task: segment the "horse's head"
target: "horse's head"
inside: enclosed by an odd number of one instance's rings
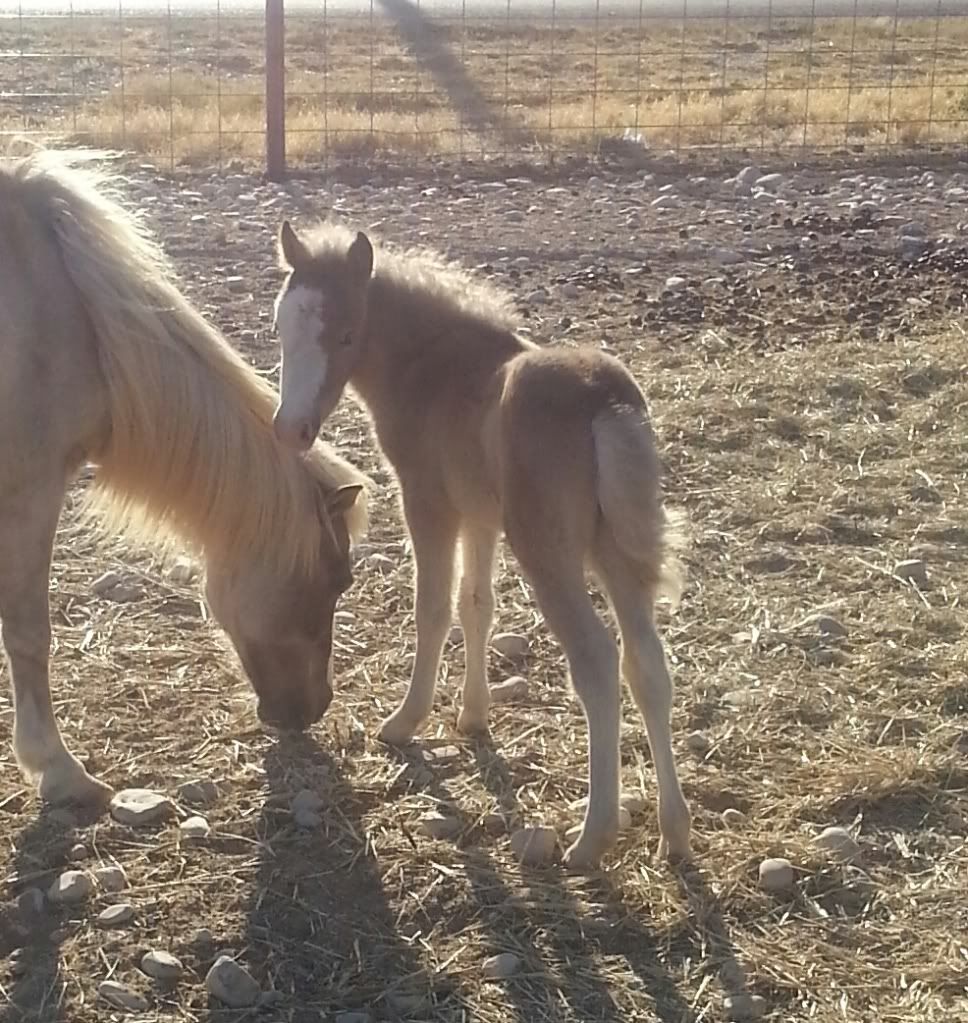
[[[275,325],[282,345],[281,398],[273,421],[278,440],[296,450],[306,450],[313,444],[321,425],[336,407],[347,384],[363,356],[368,287],[373,269],[373,249],[367,236],[359,232],[349,246],[328,245],[315,252],[298,237],[287,221],[283,223],[279,237],[280,261],[288,273],[275,302]]]
[[[229,559],[209,559],[205,594],[215,617],[229,635],[257,695],[259,718],[266,724],[289,730],[305,730],[324,715],[332,699],[332,636],[334,615],[339,597],[352,585],[349,532],[345,518],[363,489],[359,484],[343,486],[325,496],[320,508],[320,528],[323,532],[317,560],[310,568],[296,567],[285,571],[235,555]]]

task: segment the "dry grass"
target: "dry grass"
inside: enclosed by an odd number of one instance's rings
[[[547,153],[592,149],[627,132],[642,136],[651,150],[696,147],[869,147],[964,142],[968,120],[968,18],[750,19],[646,19],[563,19],[553,25],[521,19],[403,21],[330,15],[327,21],[312,16],[288,17],[288,150],[296,162],[384,152],[420,154]],[[167,163],[208,163],[232,157],[261,160],[264,148],[262,21],[252,16],[180,16],[171,21],[126,15],[123,24],[102,16],[0,23],[0,60],[9,86],[0,107],[0,128],[59,132],[81,142],[125,146]]]
[[[365,560],[340,613],[337,699],[316,740],[278,744],[257,728],[246,684],[230,667],[192,589],[172,585],[151,559],[96,545],[65,518],[52,574],[58,714],[65,731],[112,783],[173,789],[182,779],[202,775],[218,780],[222,799],[208,812],[216,837],[193,848],[171,828],[146,835],[103,821],[83,835],[94,860],[122,862],[139,915],[135,935],[103,935],[86,909],[64,914],[57,936],[33,948],[28,977],[2,981],[5,993],[43,1019],[94,1020],[93,985],[108,974],[137,986],[136,957],[147,944],[169,948],[185,960],[190,976],[173,991],[155,995],[161,1013],[185,1020],[243,1018],[209,1010],[197,976],[220,948],[235,950],[280,996],[290,1019],[306,1023],[342,1009],[367,1006],[384,1018],[435,1021],[722,1020],[721,998],[743,972],[778,1020],[930,1022],[966,1019],[968,850],[965,515],[965,333],[958,324],[928,323],[897,340],[860,340],[832,325],[801,346],[763,356],[734,339],[708,334],[687,348],[644,339],[619,351],[649,389],[675,501],[687,507],[696,532],[685,604],[674,620],[662,615],[679,685],[675,725],[687,795],[695,810],[698,869],[674,872],[650,859],[656,840],[651,767],[641,724],[628,703],[622,749],[625,788],[645,795],[645,807],[603,875],[588,879],[517,868],[491,814],[510,827],[544,820],[562,830],[579,820],[586,732],[558,650],[510,565],[500,581],[499,624],[531,637],[530,699],[519,708],[495,708],[492,745],[465,743],[451,731],[462,657],[453,643],[428,740],[402,757],[373,740],[377,723],[401,695],[413,646],[410,567],[388,488],[378,505],[369,549],[391,556],[388,571]],[[56,822],[39,823],[7,757],[8,877],[45,874],[75,839]],[[147,599],[120,607],[90,596],[91,578],[114,566],[143,575]],[[828,864],[811,840],[833,822],[852,829],[864,850],[854,868]],[[797,867],[797,892],[777,898],[757,890],[756,864],[767,854],[787,855]],[[333,438],[367,470],[380,472],[357,412],[346,406],[336,420]],[[292,828],[287,810],[291,795],[306,786],[321,793],[323,824],[315,833]],[[433,842],[418,833],[419,815],[440,806],[465,822],[457,842]],[[481,984],[480,961],[501,950],[518,952],[525,969],[506,984]],[[895,561],[915,555],[927,560],[931,586],[921,591],[892,574]],[[845,624],[846,639],[823,639],[810,618],[821,610]],[[689,752],[684,737],[697,729],[710,741],[707,752]],[[729,806],[745,813],[742,825],[729,830],[720,815]]]

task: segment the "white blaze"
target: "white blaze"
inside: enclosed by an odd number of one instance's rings
[[[320,411],[317,405],[326,377],[327,356],[320,343],[323,326],[323,298],[318,290],[300,285],[287,291],[278,302],[276,309],[276,326],[282,349],[281,392],[281,408],[287,419],[315,419]]]

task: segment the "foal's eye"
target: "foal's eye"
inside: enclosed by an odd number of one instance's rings
[[[343,338],[341,342],[341,347],[348,347],[352,345],[353,339],[352,333],[347,333]]]

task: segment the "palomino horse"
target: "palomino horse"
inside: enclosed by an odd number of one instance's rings
[[[304,728],[320,717],[331,699],[332,621],[338,597],[352,582],[348,544],[365,528],[364,476],[320,444],[302,458],[277,442],[271,426],[276,394],[178,292],[160,248],[134,218],[105,194],[106,178],[73,167],[87,155],[41,152],[0,162],[0,620],[14,687],[14,748],[19,762],[47,800],[99,801],[111,793],[66,749],[52,711],[48,666],[50,637],[48,581],[54,535],[69,481],[85,459],[98,465],[95,499],[116,525],[183,538],[204,553],[207,569],[206,591],[214,615],[227,631],[254,687],[264,722]]]
[[[689,852],[690,815],[677,776],[669,723],[673,690],[653,615],[660,589],[677,599],[682,582],[673,549],[679,538],[663,510],[659,489],[659,463],[642,393],[620,362],[594,349],[542,349],[517,337],[509,302],[504,294],[428,254],[379,253],[377,263],[367,236],[326,225],[302,240],[284,223],[279,239],[282,264],[290,271],[276,300],[276,322],[283,353],[281,401],[274,420],[277,435],[295,449],[307,448],[349,384],[368,408],[380,446],[399,477],[404,512],[416,559],[416,656],[407,697],[382,726],[381,738],[395,744],[408,742],[429,716],[450,618],[455,546],[461,541],[463,574],[458,598],[467,669],[457,727],[465,733],[486,732],[489,702],[485,648],[494,610],[492,582],[496,543],[502,530],[534,589],[543,615],[562,645],[587,719],[589,738],[589,799],[583,827],[565,857],[572,867],[593,866],[614,842],[619,824],[620,685],[617,650],[586,589],[585,569],[592,569],[609,594],[623,639],[622,672],[645,719],[657,775],[661,851],[683,857]]]

